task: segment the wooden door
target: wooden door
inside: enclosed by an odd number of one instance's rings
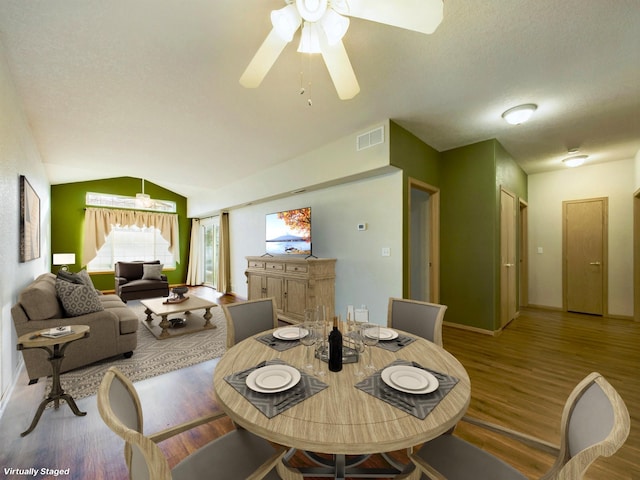
[[[304,319],[304,310],[311,307],[307,305],[307,280],[290,279],[286,279],[285,296],[285,304],[284,313],[296,318],[302,322]]]
[[[279,312],[282,312],[284,307],[283,303],[284,295],[284,282],[282,277],[276,277],[266,276],[266,297],[271,297],[275,298],[276,307]]]
[[[248,289],[248,299],[250,300],[263,298],[265,295],[264,276],[251,273],[247,273]]]
[[[606,282],[607,260],[605,255],[607,242],[607,221],[608,203],[607,198],[597,198],[584,200],[568,201],[563,202],[563,249],[564,267],[563,272],[564,296],[563,294],[565,311],[577,312],[604,316],[606,304]]]
[[[500,243],[501,261],[500,280],[501,284],[500,293],[500,327],[502,328],[516,316],[517,310],[517,273],[516,250],[516,197],[511,193],[501,188],[500,214]]]

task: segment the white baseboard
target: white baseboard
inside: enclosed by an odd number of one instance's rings
[[[4,413],[7,405],[14,391],[23,369],[25,368],[24,359],[20,356],[11,384],[5,393],[5,394],[0,400],[0,421]]]

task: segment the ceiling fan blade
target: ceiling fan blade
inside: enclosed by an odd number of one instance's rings
[[[433,33],[443,19],[443,0],[347,0],[348,8],[347,14],[351,16],[427,34]]]
[[[240,79],[240,84],[247,88],[257,88],[273,65],[288,42],[279,35],[273,28],[258,50],[242,75]]]
[[[329,45],[325,35],[321,34],[319,37],[321,50],[323,58],[340,99],[345,100],[351,99],[359,93],[360,88],[358,83],[347,53],[341,40],[333,45]]]

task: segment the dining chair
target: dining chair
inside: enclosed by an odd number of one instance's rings
[[[236,303],[222,305],[226,320],[227,332],[227,348],[230,348],[239,342],[251,336],[263,331],[277,328],[278,322],[275,299],[271,297]]]
[[[559,447],[527,435],[471,417],[463,417],[463,420],[552,454],[556,455],[556,462],[540,480],[580,480],[588,467],[600,456],[611,456],[623,445],[630,432],[630,417],[624,401],[606,379],[595,371],[583,379],[574,389],[566,401],[561,420],[561,442]],[[497,480],[528,479],[525,475],[501,460],[449,432],[426,443],[408,457],[422,473],[422,479],[457,480],[467,479],[482,480]]]
[[[203,478],[211,478],[231,480],[244,479],[257,480],[261,479],[272,480],[280,479],[274,468],[287,451],[282,447],[275,447],[265,440],[243,429],[235,429],[214,440],[182,460],[171,470],[164,454],[157,444],[173,436],[227,415],[223,413],[211,414],[167,429],[151,435],[144,435],[143,430],[143,418],[141,404],[135,387],[125,375],[115,367],[109,367],[99,387],[97,398],[99,413],[109,428],[126,441],[124,452],[130,480],[189,480]]]
[[[421,337],[426,339],[440,346],[443,346],[442,333],[442,327],[444,315],[448,306],[437,304],[414,300],[395,298],[389,298],[387,324],[388,328],[396,328]]]

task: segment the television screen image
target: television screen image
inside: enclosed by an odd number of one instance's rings
[[[266,216],[266,253],[273,255],[293,254],[296,255],[312,255],[311,238],[311,207],[304,207],[306,208],[295,209],[268,214]]]

